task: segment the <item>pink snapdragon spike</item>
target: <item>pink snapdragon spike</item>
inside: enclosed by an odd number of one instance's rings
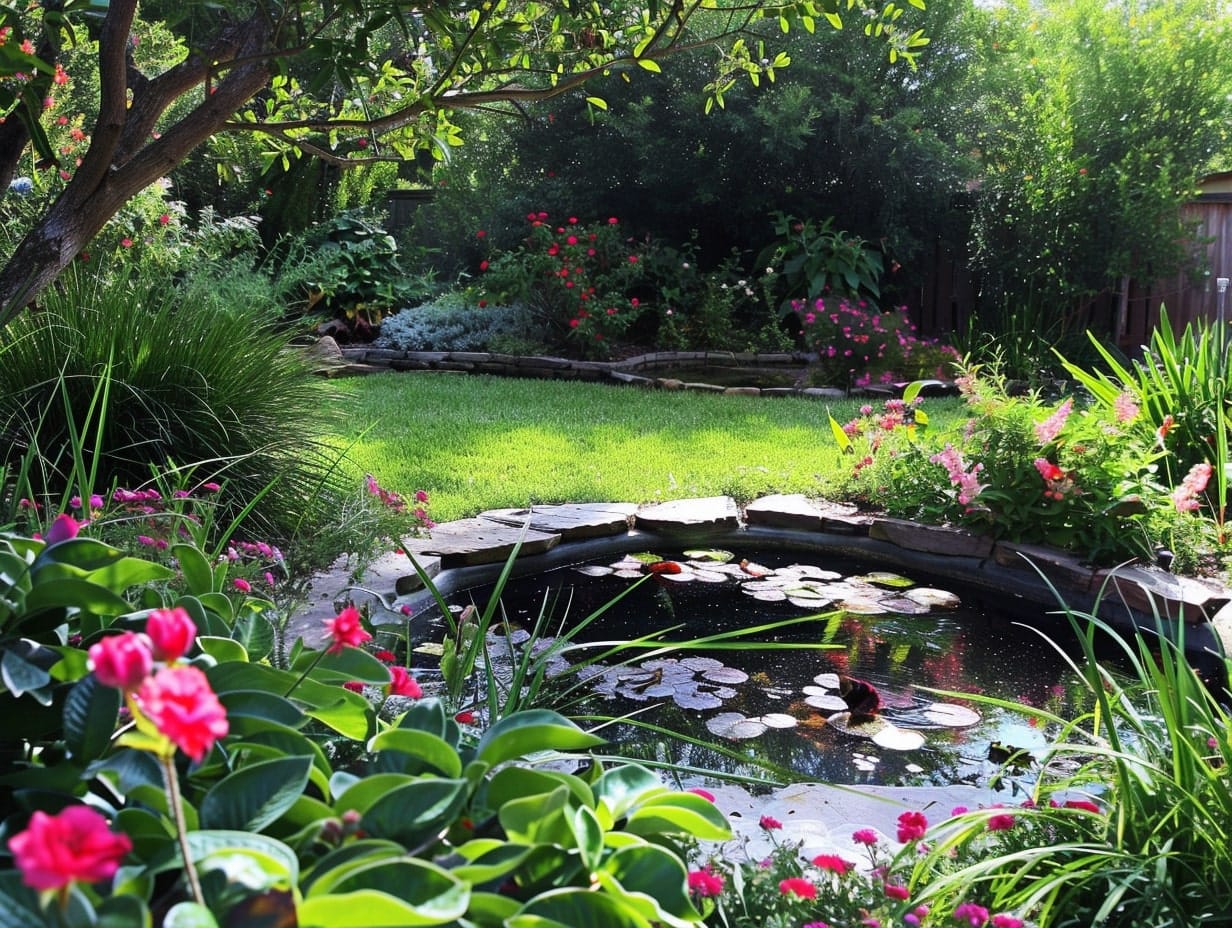
[[[228,733],[229,725],[224,708],[213,691],[204,673],[198,668],[188,665],[176,665],[161,670],[142,685],[138,693],[142,710],[157,729],[195,762],[200,762],[218,740]]]
[[[53,545],[75,538],[78,534],[83,523],[78,522],[75,518],[65,512],[56,517],[46,534],[44,539],[47,545]]]
[[[34,812],[27,828],[10,839],[9,847],[24,883],[37,891],[60,890],[74,882],[95,883],[112,878],[124,857],[133,847],[127,835],[112,832],[106,819],[98,812],[84,805],[72,805],[53,816],[40,811]]]
[[[192,619],[182,607],[175,607],[170,609],[156,609],[151,611],[147,619],[146,634],[151,644],[154,659],[167,662],[175,662],[185,655],[196,641],[197,629]]]
[[[1206,462],[1200,462],[1192,466],[1182,483],[1172,491],[1172,500],[1177,511],[1181,512],[1198,510],[1201,506],[1199,497],[1206,488],[1213,472],[1210,464]]]
[[[373,637],[362,627],[359,610],[353,605],[348,605],[333,619],[323,621],[330,641],[326,651],[331,654],[341,653],[345,647],[358,647]]]
[[[1073,403],[1072,398],[1067,398],[1056,411],[1043,422],[1036,424],[1035,428],[1036,438],[1040,445],[1046,445],[1055,440],[1062,430],[1072,411]]]
[[[105,637],[89,648],[88,654],[90,665],[99,682],[107,686],[130,692],[138,688],[152,671],[153,657],[149,640],[131,631]]]

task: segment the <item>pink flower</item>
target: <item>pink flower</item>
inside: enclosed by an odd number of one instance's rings
[[[785,896],[795,896],[805,899],[816,899],[817,891],[816,886],[807,879],[799,877],[791,877],[783,880],[779,883],[780,893]]]
[[[418,699],[424,695],[420,686],[406,668],[400,665],[394,665],[389,668],[391,676],[391,681],[389,689],[389,695],[401,696]]]
[[[910,896],[910,892],[908,888],[900,885],[887,883],[884,886],[885,895],[889,898],[901,901],[907,900]]]
[[[358,681],[348,681],[342,684],[343,688],[348,691],[359,694],[363,693],[364,686],[362,682]]]
[[[234,588],[240,592],[246,594],[251,592],[251,584],[246,580],[242,578],[235,578],[233,581]]]
[[[1016,917],[1006,913],[1000,913],[992,916],[991,925],[995,928],[1023,928],[1023,921]]]
[[[53,545],[76,537],[82,524],[70,515],[65,513],[56,516],[44,539],[48,545]]]
[[[1097,814],[1101,814],[1101,808],[1096,804],[1088,800],[1067,800],[1064,804],[1064,808],[1081,810]]]
[[[358,647],[373,637],[362,627],[358,610],[354,605],[349,605],[340,612],[336,618],[324,621],[327,633],[331,640],[326,653],[340,654],[345,647]]]
[[[131,248],[133,245],[133,240],[125,236],[121,241],[122,247],[127,248]]]
[[[144,637],[130,631],[103,638],[89,649],[88,655],[90,664],[98,680],[105,685],[127,691],[133,690],[140,686],[152,670],[153,660],[149,641]]]
[[[820,921],[803,924],[802,928],[831,928],[828,924]]]
[[[473,712],[464,710],[456,714],[454,718],[460,724],[473,725],[476,721],[476,717]]]
[[[762,829],[769,831],[781,829],[783,827],[781,822],[773,817],[768,815],[762,815],[759,821],[759,824]]]
[[[839,876],[843,876],[854,868],[854,864],[837,855],[827,854],[822,854],[814,857],[812,860],[813,865],[824,871],[833,872]]]
[[[989,916],[989,910],[977,904],[968,902],[959,905],[954,911],[953,916],[955,920],[968,925],[972,928],[980,928],[987,923]]]
[[[875,830],[871,829],[861,829],[854,832],[851,839],[856,843],[868,846],[875,846],[878,842],[878,836]]]
[[[698,870],[689,871],[687,878],[687,884],[690,892],[700,897],[710,897],[717,896],[722,892],[724,885],[724,880],[722,876],[714,872],[708,866]]]
[[[904,843],[924,837],[928,827],[928,823],[924,813],[917,811],[909,811],[901,814],[898,818],[897,837],[900,842]]]
[[[391,664],[396,663],[397,659],[396,655],[391,650],[383,649],[375,652],[373,656],[384,663]]]
[[[179,607],[168,609],[156,609],[150,612],[146,625],[146,634],[150,641],[154,659],[169,662],[175,662],[189,650],[195,641],[197,630],[195,624],[185,609]]]
[[[9,839],[9,848],[26,885],[38,891],[62,889],[75,881],[94,883],[113,877],[122,859],[133,847],[127,835],[111,832],[106,819],[98,812],[84,805],[72,805],[53,816],[40,811],[34,812],[26,829]]]
[[[1067,398],[1051,416],[1043,422],[1036,424],[1035,428],[1036,438],[1041,445],[1045,445],[1055,440],[1063,428],[1072,410],[1073,402],[1072,398]]]
[[[159,223],[163,226],[167,226],[170,222],[170,216],[166,213],[162,213],[158,219]]]
[[[216,740],[225,736],[230,730],[225,710],[212,690],[206,676],[199,668],[189,665],[176,665],[161,670],[143,684],[138,694],[144,712],[159,730],[194,761],[199,762],[213,746]]]
[[[989,817],[987,824],[987,830],[992,832],[1007,831],[1013,828],[1015,823],[1015,819],[1013,815],[1008,813],[1002,813]]]
[[[1115,421],[1123,424],[1131,421],[1138,417],[1140,411],[1131,394],[1123,392],[1116,397],[1113,407]]]
[[[715,796],[710,792],[702,788],[693,788],[686,790],[686,792],[695,794],[712,803],[715,801]]]
[[[1172,495],[1173,502],[1177,511],[1195,511],[1201,507],[1198,497],[1206,488],[1212,474],[1212,466],[1206,462],[1200,462],[1192,466],[1182,483],[1173,490]]]

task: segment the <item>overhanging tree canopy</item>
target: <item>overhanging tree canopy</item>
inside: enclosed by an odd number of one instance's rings
[[[26,234],[0,273],[0,326],[45,289],[132,196],[165,175],[211,135],[224,131],[258,132],[268,141],[270,159],[306,153],[341,162],[408,157],[421,148],[455,144],[459,138],[449,115],[461,109],[511,107],[581,88],[594,79],[637,68],[658,72],[661,60],[682,49],[706,45],[716,49],[716,70],[706,90],[715,102],[741,76],[772,79],[788,59],[766,49],[755,28],[768,19],[811,30],[820,22],[841,28],[840,5],[871,35],[887,41],[890,57],[911,57],[928,39],[905,24],[904,9],[893,2],[877,6],[858,0],[796,0],[787,4],[754,0],[632,0],[464,0],[457,2],[382,0],[273,0],[143,4],[143,16],[164,20],[185,43],[182,57],[157,73],[142,73],[133,60],[136,0],[54,0],[19,11],[0,6],[0,180],[6,188],[28,146],[34,146],[44,170],[55,171],[63,186],[53,203]],[[96,39],[99,77],[96,117],[80,156],[62,165],[43,127],[48,102],[72,77],[60,62],[66,46]]]

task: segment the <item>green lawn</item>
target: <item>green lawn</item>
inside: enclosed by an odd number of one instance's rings
[[[821,494],[834,489],[836,480],[851,469],[852,459],[842,457],[832,439],[827,414],[843,422],[855,415],[863,400],[824,401],[806,398],[763,398],[649,390],[636,387],[433,373],[390,373],[331,382],[343,398],[346,415],[337,439],[358,474],[371,473],[385,486],[405,495],[424,488],[431,496],[431,514],[438,522],[467,517],[487,509],[524,506],[533,503],[601,501],[643,502],[725,494],[742,501],[775,492]],[[957,400],[929,400],[926,406],[933,423],[964,415]]]

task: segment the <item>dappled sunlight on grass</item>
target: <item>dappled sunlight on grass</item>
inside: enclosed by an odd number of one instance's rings
[[[827,412],[842,420],[854,414],[861,401],[818,402],[812,399],[780,398],[770,399],[678,393],[593,384],[407,374],[389,374],[336,382],[350,404],[346,431],[337,438],[340,448],[351,442],[351,467],[377,475],[383,484],[403,494],[422,488],[431,495],[432,516],[439,521],[466,517],[491,508],[519,507],[534,503],[598,501],[648,502],[693,496],[730,495],[743,500],[774,492],[822,494],[825,484],[851,469],[830,438]]]

